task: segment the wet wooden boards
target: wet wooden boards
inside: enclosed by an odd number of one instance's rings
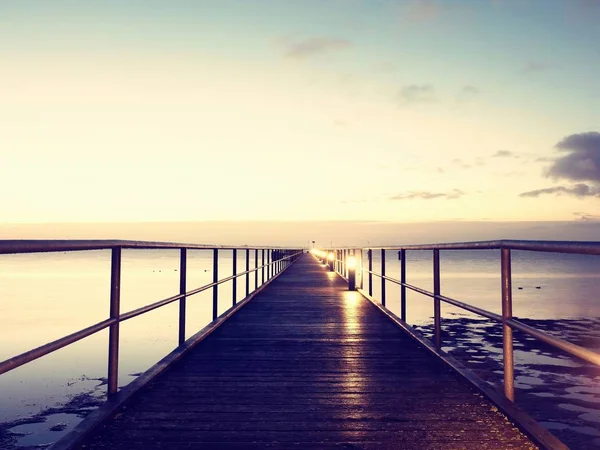
[[[343,279],[325,270],[311,255],[303,255],[292,267],[188,354],[136,395],[105,425],[84,444],[83,448],[98,449],[263,449],[531,449],[536,447],[475,389],[403,332],[358,292],[349,292]]]

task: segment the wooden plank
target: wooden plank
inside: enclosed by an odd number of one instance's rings
[[[343,281],[327,272],[309,255],[304,255],[300,260],[259,295],[186,355],[129,400],[115,417],[85,443],[85,448],[95,449],[208,448],[361,448],[451,449],[455,448],[502,449],[532,449],[536,447],[473,387],[376,309],[357,292],[348,292]]]

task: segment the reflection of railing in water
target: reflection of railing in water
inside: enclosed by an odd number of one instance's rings
[[[287,268],[302,251],[298,249],[276,248],[222,247],[189,244],[133,241],[104,241],[100,240],[82,241],[0,241],[0,254],[58,252],[92,250],[111,250],[110,314],[108,319],[16,356],[0,363],[0,375],[76,342],[109,327],[108,376],[108,395],[118,392],[119,323],[141,315],[179,300],[179,318],[178,339],[180,347],[185,341],[186,307],[186,298],[212,288],[213,296],[212,320],[216,320],[218,316],[218,285],[232,281],[232,306],[236,306],[237,296],[237,279],[245,275],[245,298],[250,295],[250,274],[254,273],[254,292],[267,282]],[[122,249],[177,249],[180,253],[180,291],[178,295],[172,296],[124,313],[120,313],[121,257]],[[187,250],[196,250],[213,251],[213,282],[209,284],[187,291]],[[230,250],[232,254],[232,276],[219,279],[219,250]],[[245,252],[245,271],[237,273],[238,251]],[[250,268],[251,250],[254,254],[254,268]],[[259,267],[259,251],[261,259]],[[259,270],[261,275],[259,284]]]
[[[406,288],[434,299],[434,316],[433,336],[435,348],[439,351],[442,345],[441,328],[441,301],[503,324],[504,395],[514,402],[514,366],[512,330],[516,329],[555,348],[594,364],[600,366],[600,354],[538,330],[513,318],[512,311],[512,295],[511,250],[597,255],[600,255],[600,242],[580,242],[499,240],[493,241],[380,247],[376,248],[360,248],[328,249],[316,252],[318,256],[329,261],[331,268],[346,278],[356,275],[349,271],[347,262],[349,257],[359,255],[360,261],[360,288],[362,293],[373,297],[373,276],[381,278],[381,306],[386,306],[386,280],[400,286],[400,319],[406,323]],[[440,250],[493,250],[500,250],[501,272],[502,316],[443,295],[440,291]],[[406,283],[406,251],[433,251],[433,292]],[[397,251],[400,262],[400,280],[386,276],[386,251]],[[380,273],[373,270],[373,250],[380,251]],[[364,292],[364,274],[368,275],[368,291]],[[367,251],[367,268],[364,267],[363,250]]]

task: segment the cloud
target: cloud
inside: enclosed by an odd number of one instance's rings
[[[466,162],[461,159],[457,158],[455,158],[449,163],[456,166],[458,166],[464,169],[468,169],[473,167],[473,165]],[[482,160],[480,158],[476,158],[474,165],[483,166],[484,164]]]
[[[441,6],[434,0],[412,0],[409,5],[406,16],[408,21],[417,23],[431,21],[436,19],[439,17],[441,10]]]
[[[548,62],[531,60],[527,62],[524,68],[521,69],[519,73],[524,74],[528,74],[546,71],[551,70],[557,68],[556,64]]]
[[[588,132],[570,135],[564,138],[554,147],[561,152],[566,154],[555,160],[548,170],[547,176],[556,179],[564,179],[572,181],[588,181],[600,184],[600,133],[596,132]]]
[[[463,191],[456,189],[445,193],[438,192],[424,191],[410,191],[405,193],[401,193],[390,197],[390,200],[408,200],[417,199],[428,200],[440,198],[451,199],[456,199],[461,197],[466,194]]]
[[[399,100],[404,103],[409,103],[413,104],[420,103],[428,103],[435,102],[436,100],[434,87],[430,84],[425,84],[421,85],[407,85],[402,87],[398,95]]]
[[[551,194],[559,196],[562,195],[568,195],[581,198],[588,197],[600,197],[600,188],[592,186],[583,183],[579,183],[572,186],[557,186],[529,191],[519,194],[520,197],[538,197],[541,195]]]
[[[572,186],[557,186],[529,191],[520,194],[521,197],[536,197],[547,194],[556,195],[568,195],[580,198],[589,197],[600,197],[600,132],[585,132],[566,136],[554,146],[562,154],[557,158],[550,160],[551,164],[547,169],[544,175],[548,178],[559,180],[574,182]]]
[[[349,48],[353,45],[350,41],[338,38],[324,37],[314,37],[292,42],[285,43],[285,56],[290,58],[299,59],[306,59],[321,54],[344,50]]]
[[[505,150],[498,150],[497,152],[492,155],[492,157],[518,157],[511,152],[512,151]]]
[[[465,85],[467,86],[462,87],[458,93],[457,96],[457,101],[462,102],[464,102],[472,100],[480,93],[480,89],[474,86],[470,85]]]
[[[582,212],[575,212],[573,213],[577,218],[577,220],[586,221],[599,221],[600,219],[600,215],[596,215]]]

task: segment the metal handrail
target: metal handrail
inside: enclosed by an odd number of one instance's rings
[[[180,304],[179,331],[179,345],[183,344],[185,340],[186,298],[209,289],[213,288],[213,320],[217,319],[218,301],[218,286],[229,281],[233,281],[232,294],[234,307],[237,301],[237,279],[246,275],[246,298],[249,294],[249,275],[255,273],[255,290],[259,287],[258,272],[262,272],[260,286],[287,268],[303,250],[278,247],[225,247],[157,242],[110,240],[74,241],[52,240],[35,240],[15,241],[0,240],[0,254],[92,250],[111,249],[111,279],[110,318],[43,345],[0,362],[0,375],[15,369],[105,329],[110,327],[109,342],[108,375],[108,395],[117,393],[119,334],[119,324],[123,322],[179,300]],[[121,249],[180,249],[180,293],[124,313],[119,312],[120,296]],[[213,282],[189,291],[185,288],[187,276],[187,249],[213,250]],[[218,280],[218,250],[233,250],[233,275]],[[237,250],[245,250],[246,270],[237,273]],[[255,267],[250,269],[250,250],[254,250]],[[261,265],[258,264],[259,249],[261,252]],[[265,249],[267,259],[265,263]]]
[[[341,249],[326,249],[336,255],[332,265],[340,274],[345,262],[339,255],[360,253],[361,289],[364,284],[362,274],[368,274],[368,295],[372,296],[373,276],[380,278],[382,290],[381,304],[385,307],[385,281],[401,286],[401,320],[406,321],[406,288],[434,299],[434,341],[436,349],[441,350],[441,302],[447,303],[503,324],[504,395],[510,400],[514,402],[514,364],[512,330],[516,329],[555,348],[593,364],[600,366],[600,353],[585,348],[536,329],[513,318],[512,313],[512,295],[511,250],[600,255],[600,242],[546,241],[497,240],[487,241],[429,244],[360,248],[352,247]],[[501,270],[502,314],[500,315],[452,298],[440,294],[440,264],[439,254],[440,250],[495,250],[501,252]],[[406,283],[406,253],[410,250],[433,250],[433,274],[434,292]],[[401,267],[401,281],[385,275],[385,254],[387,250],[398,251]],[[372,250],[381,251],[381,273],[372,270]],[[364,268],[363,260],[363,250],[367,250],[368,268]]]
[[[114,240],[0,240],[0,254],[32,253],[74,251],[95,250],[104,250],[119,247],[123,249],[180,249],[184,248],[188,249],[209,250],[215,249],[226,250],[247,250],[263,249],[268,250],[286,250],[286,247],[268,246],[223,246],[204,244],[193,244],[168,242],[150,241]]]
[[[600,242],[594,241],[553,241],[531,240],[494,240],[490,241],[481,241],[450,243],[424,244],[398,245],[385,246],[355,247],[347,247],[344,249],[365,250],[436,250],[483,250],[506,249],[530,251],[587,254],[600,255]],[[323,249],[326,250],[335,250],[333,249]]]
[[[107,319],[83,329],[41,346],[8,359],[0,363],[0,374],[8,372],[32,361],[69,345],[109,327],[118,321],[117,319]]]

